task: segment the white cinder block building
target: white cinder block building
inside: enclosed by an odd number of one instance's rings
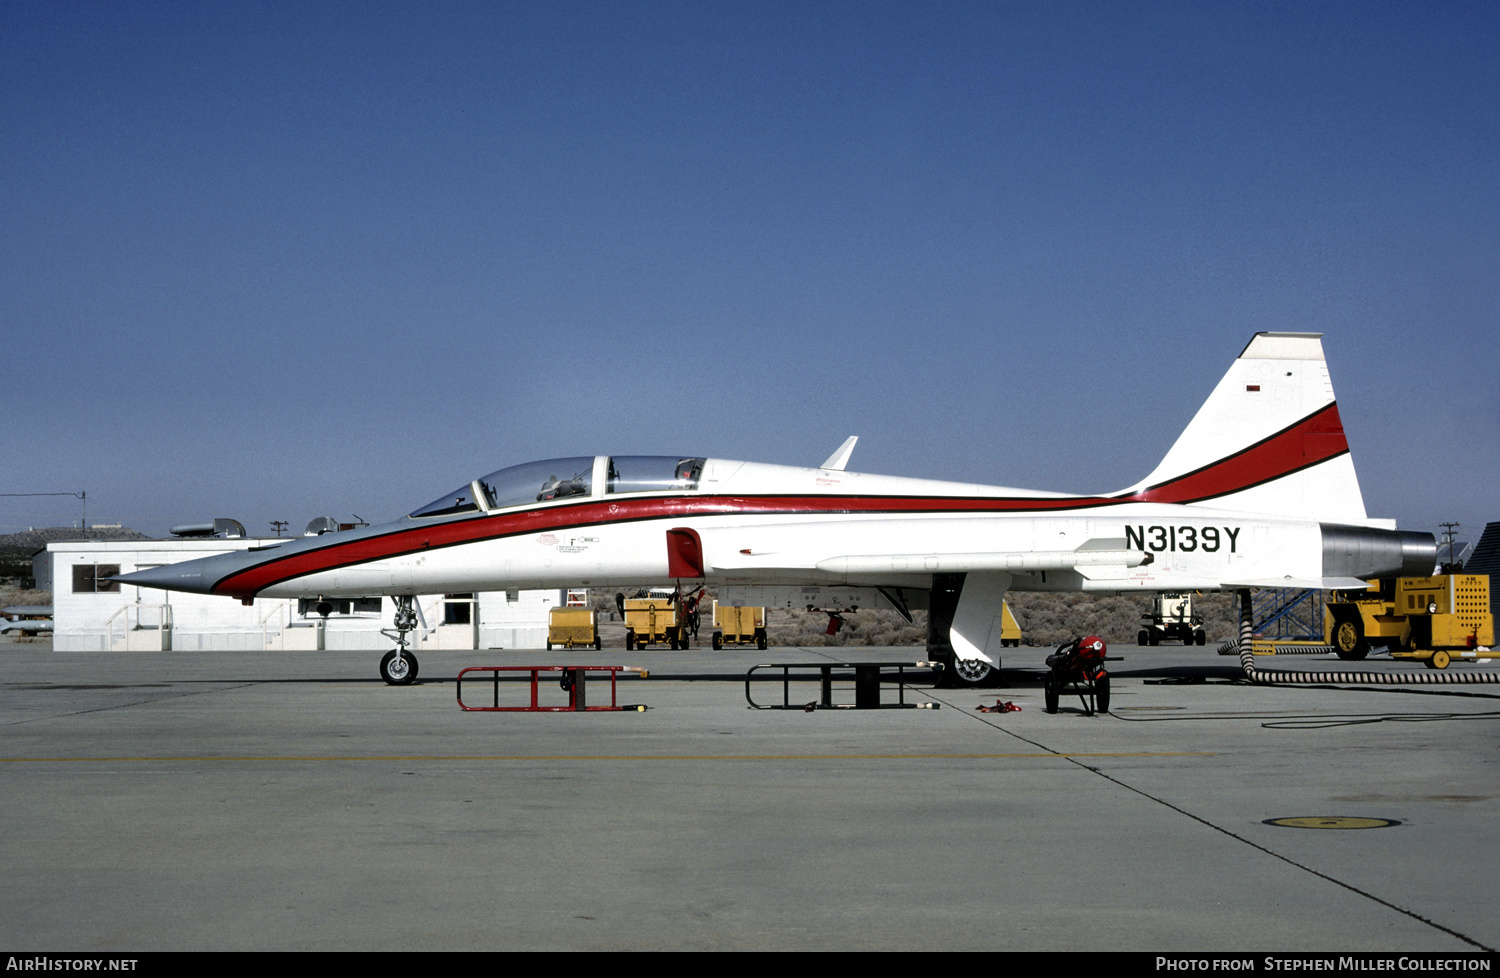
[[[196,539],[54,542],[34,561],[38,588],[52,590],[54,615],[53,647],[60,651],[352,649],[378,650],[395,646],[379,632],[393,621],[394,605],[390,598],[334,599],[322,615],[315,600],[257,599],[249,607],[232,598],[136,587],[107,580],[114,575],[237,550],[273,544],[275,539]],[[544,648],[550,610],[567,602],[568,592],[552,590],[421,596],[417,599],[426,625],[420,631],[420,649]]]

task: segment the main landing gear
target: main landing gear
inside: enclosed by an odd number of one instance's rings
[[[964,659],[954,655],[951,660],[951,676],[959,686],[980,686],[990,679],[995,670],[990,663],[980,659]]]
[[[417,678],[419,665],[416,657],[407,648],[410,633],[417,629],[418,615],[414,607],[414,595],[399,595],[394,598],[397,606],[393,629],[382,629],[382,634],[396,641],[397,647],[383,656],[379,666],[381,678],[389,685],[402,686],[411,684]]]

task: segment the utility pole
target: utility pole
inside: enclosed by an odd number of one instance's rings
[[[270,523],[276,531],[276,537],[281,537],[282,532],[288,525],[288,521],[272,520]]]
[[[1453,551],[1456,539],[1456,529],[1462,525],[1456,522],[1442,522],[1438,525],[1443,527],[1443,542],[1446,543],[1449,549],[1449,567],[1451,571],[1454,560],[1454,555]]]

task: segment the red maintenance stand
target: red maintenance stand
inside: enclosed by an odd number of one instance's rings
[[[612,666],[580,666],[544,665],[540,666],[491,666],[469,667],[459,671],[456,684],[458,704],[462,710],[478,712],[551,712],[644,711],[648,708],[642,704],[618,705],[617,700],[617,677],[620,672],[647,677],[647,670],[636,667]],[[528,672],[530,676],[530,704],[521,706],[500,706],[501,672]],[[491,673],[491,683],[493,688],[492,705],[480,706],[465,704],[463,697],[464,677],[469,673]],[[559,673],[559,686],[568,694],[567,705],[547,706],[539,704],[539,683],[541,673]],[[609,673],[611,703],[607,706],[588,706],[586,700],[588,673]]]

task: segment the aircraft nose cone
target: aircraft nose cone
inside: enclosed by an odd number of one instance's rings
[[[201,593],[208,593],[211,582],[205,580],[205,575],[199,561],[189,561],[181,563],[150,568],[116,576],[110,579],[126,584],[171,590]]]

